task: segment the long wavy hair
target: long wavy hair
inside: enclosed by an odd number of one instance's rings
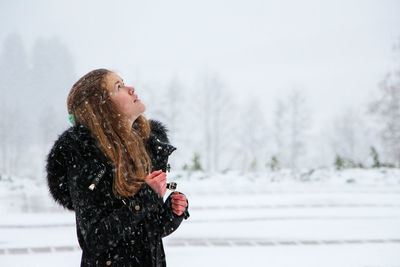
[[[132,196],[138,191],[146,176],[151,170],[151,161],[145,148],[145,144],[150,134],[150,125],[148,120],[142,115],[137,118],[131,128],[122,123],[122,117],[118,111],[116,105],[112,102],[106,86],[105,78],[111,71],[104,69],[97,69],[88,73],[78,80],[73,86],[68,96],[67,103],[69,115],[71,113],[76,124],[80,124],[90,129],[93,136],[102,150],[113,164],[114,175],[113,182],[113,192],[116,197],[122,198]]]

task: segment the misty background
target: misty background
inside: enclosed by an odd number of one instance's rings
[[[208,172],[222,172],[233,170],[258,172],[286,168],[296,172],[302,169],[392,166],[400,167],[400,1],[394,1],[218,1],[58,1],[17,1],[0,2],[0,174],[43,179],[46,156],[57,137],[70,126],[66,106],[67,95],[74,82],[93,69],[106,68],[117,72],[127,84],[135,87],[138,95],[147,106],[146,117],[162,121],[170,130],[171,143],[178,148],[171,158],[172,169],[202,169]]]

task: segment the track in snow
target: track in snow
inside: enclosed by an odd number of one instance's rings
[[[273,246],[305,246],[328,245],[352,245],[375,244],[400,244],[400,239],[365,239],[329,240],[280,240],[258,239],[247,239],[243,238],[239,239],[211,238],[188,238],[186,239],[177,239],[171,240],[165,243],[165,247],[249,247],[260,246],[264,247]],[[52,253],[63,252],[80,251],[80,246],[49,246],[47,247],[14,248],[4,248],[0,249],[0,255],[32,254],[41,253]]]

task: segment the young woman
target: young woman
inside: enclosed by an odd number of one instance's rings
[[[142,114],[146,108],[135,93],[135,88],[126,86],[118,75],[105,69],[99,69],[90,72],[77,81],[70,91],[67,102],[70,119],[74,126],[65,131],[58,139],[49,153],[47,161],[47,179],[51,194],[58,203],[75,212],[78,241],[82,249],[81,266],[166,266],[162,238],[174,232],[183,220],[189,217],[187,200],[184,194],[173,192],[164,203],[163,198],[167,191],[166,176],[168,157],[175,149],[169,142],[165,127],[159,122],[146,119]]]

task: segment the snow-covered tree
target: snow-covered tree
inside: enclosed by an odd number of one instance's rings
[[[196,151],[189,149],[180,149],[181,148],[191,148],[186,144],[190,144],[193,133],[188,125],[188,122],[194,119],[189,117],[190,115],[189,108],[193,100],[187,101],[186,100],[188,89],[181,81],[178,75],[175,74],[170,80],[163,92],[164,96],[161,101],[161,111],[162,117],[169,130],[170,141],[179,149],[174,155],[170,160],[171,165],[175,167],[183,167],[185,162],[187,165],[188,160]],[[177,165],[181,163],[181,166]]]
[[[344,159],[353,161],[357,163],[364,163],[369,157],[369,152],[371,141],[369,130],[360,113],[355,109],[350,108],[345,110],[334,119],[332,126],[330,137],[330,141],[332,148],[334,154],[344,158]]]
[[[258,100],[253,96],[247,101],[245,101],[245,105],[242,109],[240,121],[240,125],[238,127],[240,135],[237,140],[240,145],[239,152],[236,156],[240,154],[243,158],[242,170],[252,169],[254,171],[258,170],[260,166],[265,165],[267,155],[270,142],[269,143],[270,138],[268,134],[266,121]]]
[[[184,93],[184,87],[178,77],[179,76],[174,76],[170,82],[167,86],[166,95],[164,99],[167,101],[166,106],[166,121],[170,130],[172,134],[178,133],[182,126],[182,122],[184,115],[185,106]]]
[[[308,132],[311,124],[311,114],[307,107],[306,100],[304,93],[297,89],[293,89],[285,100],[277,100],[275,112],[275,136],[278,159],[281,163],[283,167],[289,167],[294,171],[299,168],[304,161],[301,161],[301,157],[306,153],[306,145],[308,136]]]
[[[28,62],[23,42],[20,36],[16,34],[10,34],[4,41],[0,54],[0,134],[0,172],[14,175],[23,170],[25,175],[31,170],[30,174],[37,173],[37,162],[42,163],[37,156],[33,158],[32,153],[36,155],[48,153],[48,146],[68,123],[66,108],[66,97],[75,80],[72,57],[65,46],[58,39],[40,39],[35,42],[32,53],[32,62]],[[33,164],[27,168],[28,163]]]
[[[30,117],[26,115],[32,110],[28,110],[23,103],[29,100],[28,90],[30,90],[26,79],[28,70],[27,58],[25,48],[22,40],[19,35],[14,33],[7,36],[4,41],[0,53],[0,132],[0,173],[15,174],[17,173],[24,156],[24,146],[30,140],[26,134],[29,127]]]
[[[194,93],[190,98],[192,116],[190,126],[192,130],[192,136],[199,134],[198,138],[199,142],[194,152],[201,151],[201,158],[205,160],[203,165],[206,171],[218,171],[229,166],[222,166],[223,159],[226,159],[231,150],[232,137],[234,129],[233,124],[234,118],[232,114],[234,114],[233,110],[232,101],[227,88],[220,77],[217,73],[207,73],[202,76]]]
[[[285,104],[281,99],[277,99],[274,112],[274,133],[275,149],[274,156],[276,160],[281,162],[281,164],[286,161],[287,156],[288,152],[286,146],[286,141],[288,137],[287,134],[288,113]],[[283,166],[288,167],[284,163]]]
[[[398,60],[397,68],[386,75],[386,76],[381,83],[379,89],[379,98],[371,103],[370,108],[370,112],[378,118],[381,126],[380,133],[384,146],[384,150],[388,160],[396,164],[396,165],[400,164],[400,60]],[[395,48],[395,52],[400,56],[400,40]]]
[[[34,43],[32,51],[32,66],[29,77],[32,90],[31,95],[31,102],[35,105],[35,109],[38,113],[36,122],[39,127],[39,134],[37,142],[48,144],[52,142],[55,138],[64,128],[68,126],[66,102],[67,95],[76,79],[74,68],[74,60],[68,48],[58,38],[40,38]],[[42,99],[46,99],[45,103]]]

